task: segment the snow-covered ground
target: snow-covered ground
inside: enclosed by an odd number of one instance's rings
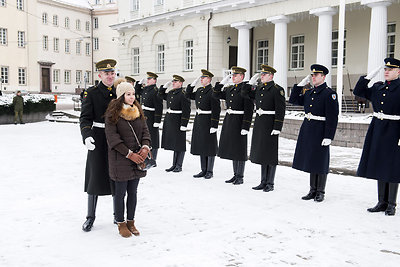
[[[128,264],[132,266],[299,266],[400,266],[400,214],[389,218],[382,213],[370,214],[365,210],[376,203],[376,181],[355,177],[329,174],[328,179],[326,200],[321,203],[300,200],[301,196],[308,192],[308,174],[281,166],[277,169],[275,191],[268,193],[251,190],[259,181],[260,167],[247,162],[244,185],[235,186],[223,182],[233,175],[231,161],[216,159],[214,178],[208,180],[191,178],[199,169],[199,159],[187,153],[181,174],[170,174],[163,170],[171,165],[172,152],[160,150],[157,168],[150,170],[139,184],[136,223],[142,236],[125,239],[119,236],[117,228],[113,223],[111,197],[105,195],[98,200],[97,216],[93,230],[88,233],[82,231],[81,226],[86,216],[87,196],[83,191],[84,172],[86,153],[77,124],[41,122],[22,125],[0,125],[1,140],[0,161],[1,184],[0,189],[0,266],[120,266]],[[333,155],[342,148],[333,148]]]

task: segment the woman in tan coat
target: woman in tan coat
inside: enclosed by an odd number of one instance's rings
[[[135,91],[132,85],[126,82],[123,82],[118,85],[116,90],[117,98],[110,103],[105,115],[105,131],[108,145],[109,172],[111,180],[115,181],[115,194],[114,198],[115,216],[118,226],[120,235],[124,237],[129,237],[133,234],[137,236],[139,233],[134,224],[134,220],[137,198],[137,189],[140,178],[146,176],[146,171],[142,171],[138,169],[138,164],[143,163],[150,150],[151,139],[144,115],[139,103],[135,98]],[[127,199],[126,204],[127,210],[127,222],[124,218],[124,199],[127,192]],[[135,134],[136,134],[138,141],[136,139]]]

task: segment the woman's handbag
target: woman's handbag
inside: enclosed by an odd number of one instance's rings
[[[146,158],[143,163],[141,163],[137,164],[137,168],[142,171],[146,171],[151,168],[156,166],[156,161],[153,157],[151,152],[150,150]],[[133,128],[129,122],[127,120],[127,122],[131,129],[134,135],[136,140],[140,147],[142,147],[141,143],[140,143],[136,134]]]

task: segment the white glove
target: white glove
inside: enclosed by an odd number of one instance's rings
[[[379,67],[373,70],[369,73],[368,74],[365,78],[366,79],[370,80],[374,78],[380,71],[382,68],[382,66],[379,66]]]
[[[306,76],[298,85],[298,86],[302,86],[301,87],[306,85],[306,84],[310,83],[310,79],[311,75],[310,74]]]
[[[198,77],[191,83],[191,87],[195,87],[196,85],[199,81],[201,77],[200,75],[199,77]]]
[[[248,130],[242,129],[241,131],[241,135],[246,135],[250,132]]]
[[[217,128],[210,128],[210,134],[216,133],[217,132]]]
[[[169,81],[162,86],[166,89],[168,89],[168,86],[169,88],[172,84],[172,81]]]
[[[271,133],[271,135],[279,135],[280,133],[280,131],[278,130],[273,130]]]
[[[180,126],[180,131],[187,131],[188,128],[184,126]]]
[[[95,144],[94,146],[95,139],[94,141],[93,137],[87,137],[85,140],[85,144],[87,148],[87,149],[91,151],[95,149]]]
[[[155,128],[159,128],[160,124],[161,123],[154,123],[153,126]]]
[[[144,84],[147,79],[148,78],[143,78],[137,83],[142,84]]]
[[[231,79],[232,75],[232,74],[228,75],[219,83],[223,85],[224,85]]]
[[[324,138],[322,141],[321,146],[329,146],[331,144],[332,140],[327,138]]]
[[[258,82],[257,81],[261,75],[260,73],[257,73],[253,75],[249,81],[248,84],[253,85],[254,85]]]

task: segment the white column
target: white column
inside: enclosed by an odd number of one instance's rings
[[[279,85],[284,88],[285,92],[287,92],[287,82],[288,64],[287,53],[288,55],[287,48],[287,24],[289,21],[289,17],[282,15],[271,17],[266,19],[266,21],[275,24],[274,37],[274,45],[273,62],[273,66],[277,71],[274,76],[274,81]]]
[[[379,66],[383,65],[383,61],[386,57],[387,49],[387,8],[392,2],[385,0],[363,0],[360,4],[366,5],[371,8],[371,14],[370,29],[369,40],[368,63],[368,73],[373,70]],[[384,81],[383,69],[375,78],[371,80],[371,84],[377,81]]]
[[[328,68],[330,72],[327,76],[325,80],[330,87],[331,85],[331,73],[332,51],[332,16],[336,14],[336,9],[331,7],[324,7],[322,8],[314,9],[309,12],[311,14],[319,17],[318,28],[317,56],[316,63],[323,65]]]
[[[237,28],[238,32],[238,60],[237,65],[246,69],[247,71],[245,75],[245,80],[248,80],[250,76],[249,71],[250,73],[250,30],[253,26],[250,24],[246,22],[239,22],[231,24],[231,27]]]

